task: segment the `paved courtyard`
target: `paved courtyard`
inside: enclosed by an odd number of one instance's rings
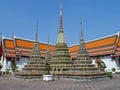
[[[15,79],[11,77],[13,76],[0,76],[0,90],[120,90],[120,75],[115,75],[113,79],[98,80],[96,81],[83,81],[67,80],[56,80],[48,82],[47,82],[40,80],[25,80]]]

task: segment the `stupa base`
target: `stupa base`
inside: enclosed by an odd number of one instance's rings
[[[16,78],[23,79],[41,79],[43,74],[41,73],[26,73],[22,72],[18,72],[14,74],[15,79]]]
[[[72,80],[85,81],[98,80],[102,80],[100,79],[104,80],[102,79],[108,79],[108,78],[105,72],[102,72],[98,73],[70,73],[58,74],[54,75],[55,79],[67,79]]]

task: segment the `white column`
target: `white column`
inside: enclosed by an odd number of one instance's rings
[[[1,65],[3,65],[3,56],[2,54],[0,61]]]
[[[120,65],[119,60],[119,56],[117,56],[116,58],[115,56],[115,60],[117,67],[117,69],[120,70]]]
[[[2,67],[3,65],[2,70],[4,72],[6,72],[7,66],[7,61],[5,56],[3,60],[3,64]]]

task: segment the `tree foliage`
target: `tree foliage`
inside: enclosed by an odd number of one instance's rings
[[[18,68],[15,63],[11,65],[11,68],[14,73],[17,68]]]
[[[0,66],[0,72],[2,68],[2,67],[1,63]]]
[[[51,70],[52,70],[49,63],[45,63],[45,69],[46,73],[45,74],[49,75]]]

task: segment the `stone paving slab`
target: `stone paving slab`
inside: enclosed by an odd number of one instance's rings
[[[99,80],[95,81],[96,80],[92,81],[80,81],[76,80],[78,81],[72,80],[63,80],[63,79],[51,81],[47,82],[42,80],[25,80],[15,79],[11,77],[13,76],[6,76],[0,77],[0,90],[120,90],[120,75],[117,75],[117,78],[116,76],[112,79]]]

